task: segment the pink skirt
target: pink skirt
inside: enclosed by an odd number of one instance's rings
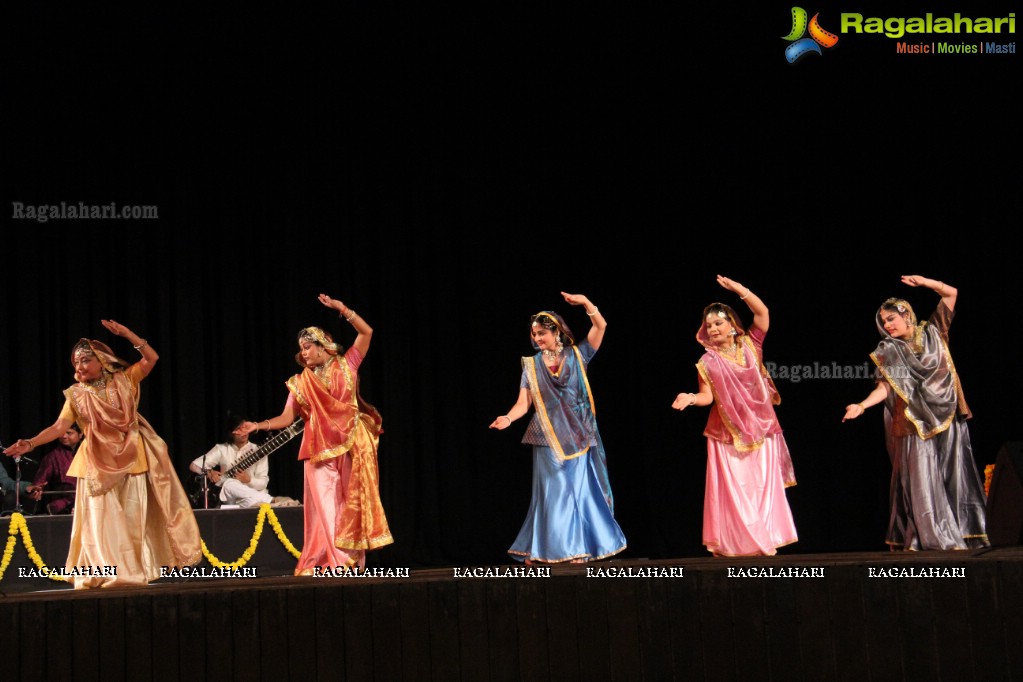
[[[346,454],[340,457],[317,462],[310,460],[304,461],[305,477],[303,502],[304,510],[304,535],[302,552],[295,570],[295,575],[311,575],[316,567],[325,568],[363,568],[365,564],[365,552],[361,550],[342,550],[336,546],[336,533],[342,522],[341,516],[351,476],[351,456]]]
[[[766,437],[760,448],[751,452],[740,452],[731,444],[709,439],[704,510],[703,541],[709,551],[716,555],[729,556],[775,556],[777,548],[796,542],[798,538],[785,493],[786,486],[795,484],[790,455],[782,433]]]

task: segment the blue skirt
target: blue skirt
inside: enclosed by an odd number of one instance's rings
[[[619,553],[626,548],[625,536],[614,518],[610,501],[603,494],[591,455],[594,448],[576,458],[560,461],[551,448],[544,446],[533,446],[534,465],[531,502],[526,519],[514,543],[508,551],[513,558],[520,561],[529,560],[552,563],[579,560],[597,560]]]

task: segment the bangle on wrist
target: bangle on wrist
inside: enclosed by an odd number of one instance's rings
[[[599,308],[595,305],[592,312],[586,312],[586,315],[591,317],[595,315],[599,312]]]
[[[141,352],[143,348],[147,345],[147,341],[145,339],[141,339],[139,344],[135,345],[133,344],[134,349]]]
[[[357,314],[355,311],[349,308],[349,315],[345,316],[343,316],[345,320],[346,321],[350,323],[354,318]]]
[[[25,440],[28,443],[29,447],[30,450],[34,449],[34,444],[31,438]]]
[[[866,408],[866,406],[861,402],[862,403],[857,403],[859,407],[860,407],[862,412],[865,412]]]
[[[748,286],[745,295],[740,296],[740,300],[744,300],[749,296],[751,292]]]
[[[266,421],[265,419],[266,427],[264,430],[269,431],[270,429],[270,421],[268,418]]]
[[[503,417],[507,420],[509,424],[513,422],[512,421],[510,417],[506,414],[504,415],[500,415]]]

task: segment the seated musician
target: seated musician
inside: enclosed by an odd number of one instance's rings
[[[28,488],[29,498],[40,502],[39,509],[45,509],[49,515],[69,514],[74,510],[77,478],[67,474],[82,438],[81,432],[77,423],[73,423],[59,438],[57,445],[49,450],[42,458],[34,477],[33,483]]]
[[[6,516],[9,512],[26,508],[25,502],[29,495],[30,482],[25,480],[18,482],[8,473],[3,461],[0,461],[0,515]],[[11,457],[1,457],[5,461],[10,461]]]
[[[240,470],[229,476],[224,475],[242,458],[258,449],[249,439],[248,434],[238,428],[245,420],[241,417],[229,415],[225,434],[226,440],[216,445],[204,455],[194,460],[189,467],[194,473],[202,474],[205,466],[206,474],[212,484],[220,487],[219,499],[223,504],[236,505],[242,508],[251,508],[267,503],[274,507],[299,506],[299,502],[291,498],[282,496],[272,497],[267,491],[269,476],[268,458],[262,458],[246,469]]]

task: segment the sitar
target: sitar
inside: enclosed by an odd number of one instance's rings
[[[304,420],[299,419],[266,441],[255,450],[247,454],[240,459],[229,469],[221,473],[221,477],[234,477],[237,473],[250,467],[287,443],[304,430]]]

